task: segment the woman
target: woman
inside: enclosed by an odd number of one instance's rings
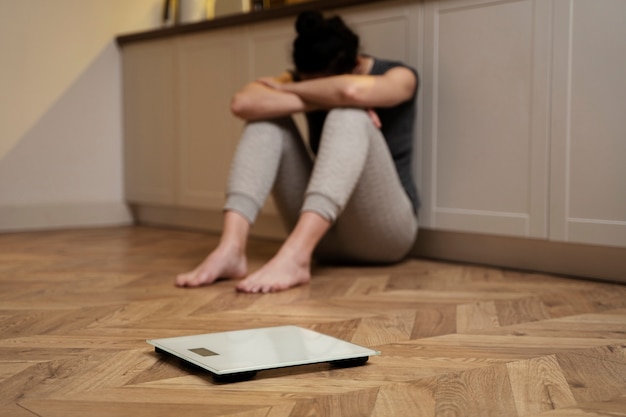
[[[419,203],[411,171],[412,141],[418,78],[414,70],[400,63],[381,60],[358,53],[359,39],[344,23],[340,17],[325,18],[318,12],[303,12],[296,21],[297,36],[293,45],[293,60],[296,70],[274,78],[264,78],[248,84],[234,96],[231,107],[233,113],[247,122],[233,161],[227,192],[222,235],[219,244],[197,268],[176,278],[176,285],[191,287],[209,284],[220,278],[245,278],[236,286],[239,291],[255,293],[283,290],[310,282],[312,259],[368,263],[390,263],[403,259],[412,247],[418,228],[416,215]],[[260,269],[249,275],[245,251],[249,230],[271,190],[279,211],[290,233],[276,255]],[[290,116],[301,112],[306,114],[309,130],[309,149],[305,144]]]

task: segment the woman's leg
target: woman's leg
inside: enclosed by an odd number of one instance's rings
[[[246,292],[266,292],[282,290],[309,282],[312,254],[315,246],[328,229],[330,222],[315,213],[309,212],[301,213],[305,191],[309,182],[313,166],[313,162],[302,139],[294,135],[290,138],[284,135],[282,155],[275,181],[273,191],[274,200],[289,234],[287,238],[276,255],[264,266],[250,275],[237,286],[238,290]],[[294,124],[289,130],[297,130]]]
[[[400,181],[391,155],[382,134],[372,124],[366,112],[356,109],[337,109],[332,111],[326,121],[325,132],[331,133],[321,143],[314,174],[307,192],[307,203],[314,195],[324,195],[328,201],[326,207],[337,220],[317,247],[316,257],[323,260],[357,262],[385,263],[398,261],[404,258],[412,248],[418,229],[417,219],[412,205]],[[343,160],[350,161],[348,168],[342,171],[335,165],[325,166],[327,160],[324,153],[346,153]],[[354,187],[350,187],[355,181],[356,174],[358,178]],[[351,135],[358,135],[361,141]],[[320,176],[316,175],[318,168]]]
[[[220,278],[241,278],[247,275],[247,265],[245,250],[249,231],[274,184],[277,174],[283,177],[288,173],[288,179],[278,181],[286,191],[291,186],[287,201],[302,200],[302,195],[307,183],[312,163],[295,125],[291,119],[276,119],[278,120],[254,122],[248,124],[244,130],[232,163],[228,186],[222,235],[218,245],[197,268],[176,278],[176,285],[192,287],[209,284]],[[294,211],[293,204],[288,204],[282,209]],[[286,217],[296,218],[298,208],[292,213]]]
[[[295,227],[274,257],[260,269],[251,274],[237,285],[237,289],[244,292],[272,292],[285,290],[289,288],[308,283],[311,277],[311,262],[314,249],[331,225],[330,221],[313,212],[303,212],[300,216]]]
[[[195,287],[210,284],[219,278],[240,278],[246,276],[247,272],[247,259],[245,253],[249,228],[249,224],[247,220],[237,212],[229,211],[224,214],[223,230],[218,247],[209,254],[201,264],[197,266],[194,270],[178,275],[175,282],[177,286]]]
[[[293,218],[299,209],[295,204],[302,200],[302,194],[309,179],[312,163],[298,129],[291,118],[280,118],[275,120],[251,122],[247,124],[234,156],[228,183],[225,210],[236,211],[246,218],[250,224],[254,223],[270,192],[279,188],[286,203],[278,208],[287,212],[288,217]]]
[[[310,278],[310,262],[314,249],[320,244],[318,252],[328,258],[353,261],[390,262],[402,259],[411,248],[417,229],[417,224],[411,203],[402,187],[382,134],[373,125],[366,112],[356,109],[337,109],[330,112],[325,124],[320,147],[311,179],[306,192],[301,214],[293,231],[276,256],[260,270],[251,275],[237,287],[241,290],[251,292],[264,292],[281,290],[307,282]]]

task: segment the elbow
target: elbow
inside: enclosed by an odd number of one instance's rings
[[[250,106],[249,105],[249,101],[245,95],[241,93],[236,93],[231,101],[230,109],[232,114],[240,118],[245,119],[248,114]]]
[[[364,95],[363,89],[356,85],[347,85],[340,89],[339,96],[339,100],[342,105],[348,107],[363,107],[367,104],[366,99]]]
[[[248,121],[259,120],[267,115],[267,103],[263,98],[253,94],[249,94],[245,92],[239,92],[234,95],[231,101],[230,108],[232,114],[241,119]]]

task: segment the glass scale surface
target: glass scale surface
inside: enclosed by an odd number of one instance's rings
[[[209,371],[216,380],[225,382],[243,380],[251,378],[259,371],[278,368],[328,362],[337,366],[354,366],[366,364],[370,356],[380,355],[380,352],[298,326],[280,326],[263,328],[231,331],[160,339],[146,340],[149,344],[153,345],[158,353],[173,355],[186,362]]]

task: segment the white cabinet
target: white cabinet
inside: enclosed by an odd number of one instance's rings
[[[229,165],[242,124],[229,111],[230,99],[247,78],[245,70],[247,59],[244,40],[239,30],[212,31],[211,36],[197,35],[125,46],[123,61],[124,83],[125,163],[126,198],[132,203],[200,209],[222,207],[224,200],[224,191]]]
[[[626,119],[623,114],[626,103],[626,84],[623,78],[626,73],[626,2],[615,0],[583,1],[543,0],[498,1],[494,0],[442,0],[425,3],[423,141],[421,190],[425,202],[421,224],[433,229],[626,247]]]
[[[626,2],[620,0],[574,1],[555,1],[555,27],[552,112],[550,238],[555,240],[626,247]]]
[[[242,123],[231,114],[229,105],[233,95],[247,79],[246,69],[247,61],[246,46],[240,30],[229,29],[212,32],[210,36],[202,34],[179,38],[177,43],[179,68],[178,111],[179,128],[177,133],[179,137],[178,160],[178,205],[190,208],[202,209],[221,208],[224,203],[224,193],[231,159],[236,146]]]
[[[146,202],[158,204],[174,204],[176,199],[177,159],[177,103],[176,73],[177,75],[175,42],[171,39],[159,42],[132,44],[125,47],[123,63],[124,115],[125,191],[127,199],[132,202]]]
[[[426,204],[423,211],[424,223],[431,228],[504,235],[543,238],[548,236],[547,206],[548,202],[548,87],[550,60],[550,4],[544,0],[525,0],[512,2],[492,1],[441,1],[426,3],[426,46],[424,62],[424,114],[425,142],[421,161],[425,169],[422,191]]]

